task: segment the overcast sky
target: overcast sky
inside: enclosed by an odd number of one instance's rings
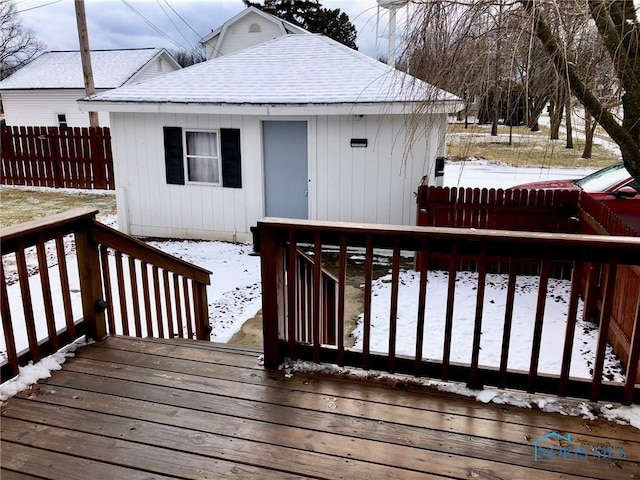
[[[85,0],[90,45],[92,49],[134,48],[141,47],[163,47],[173,50],[191,48],[202,37],[245,8],[242,0]],[[24,26],[34,31],[49,50],[78,50],[78,43],[73,0],[14,0]],[[322,0],[322,6],[330,8],[339,8],[348,15],[358,31],[357,45],[362,52],[375,57],[386,52],[386,41],[382,41],[376,50],[376,24],[377,0]],[[379,28],[381,32],[386,24],[386,16],[381,16]],[[158,33],[145,19],[163,33]]]

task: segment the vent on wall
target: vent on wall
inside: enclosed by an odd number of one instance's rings
[[[364,138],[351,138],[350,143],[351,147],[358,148],[366,148],[368,145],[368,139]]]

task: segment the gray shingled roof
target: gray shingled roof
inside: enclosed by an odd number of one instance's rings
[[[458,101],[457,97],[397,70],[323,36],[314,35],[287,35],[241,51],[173,72],[133,85],[129,85],[93,96],[90,102],[236,104],[315,104],[405,102],[419,101],[425,99]]]

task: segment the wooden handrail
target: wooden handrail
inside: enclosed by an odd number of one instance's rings
[[[140,260],[191,279],[206,285],[210,285],[210,276],[212,272],[199,266],[192,264],[132,237],[99,222],[93,223],[94,237],[96,243],[105,245],[118,251],[134,256]]]
[[[395,237],[399,239],[403,248],[410,250],[420,250],[420,238],[427,237],[435,242],[432,246],[448,252],[450,240],[459,243],[459,254],[477,254],[479,241],[499,244],[500,247],[489,252],[489,256],[504,256],[504,245],[527,246],[527,256],[535,257],[542,254],[546,247],[561,247],[561,253],[552,256],[552,260],[558,259],[575,260],[582,258],[586,261],[599,261],[612,250],[616,250],[620,255],[620,263],[631,265],[640,265],[640,238],[617,236],[570,234],[481,229],[469,229],[446,227],[418,227],[399,225],[367,224],[359,224],[343,222],[329,222],[268,217],[258,221],[258,230],[267,228],[282,234],[295,229],[297,241],[313,243],[314,232],[322,233],[325,245],[339,246],[339,235],[346,235],[349,239],[349,247],[366,247],[366,235],[377,236],[376,248],[392,248]]]
[[[25,246],[31,246],[35,244],[39,235],[44,235],[46,240],[53,238],[57,233],[68,234],[76,230],[78,226],[88,221],[92,222],[99,210],[84,208],[77,208],[42,218],[6,227],[0,228],[0,237],[2,241],[3,254],[14,251],[16,246],[16,240],[21,239]]]

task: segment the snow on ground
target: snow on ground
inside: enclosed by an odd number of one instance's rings
[[[211,339],[217,342],[228,342],[245,321],[253,317],[260,309],[262,305],[260,273],[260,257],[251,255],[252,245],[235,244],[211,241],[153,241],[148,244],[190,262],[212,271],[211,284],[207,289],[209,305],[209,316],[213,328]]]
[[[550,279],[546,303],[539,368],[539,373],[560,374],[571,281]],[[520,275],[517,280],[508,369],[529,370],[539,280],[538,277]],[[498,367],[500,363],[508,275],[487,273],[484,301],[481,346],[479,365]],[[451,362],[470,363],[474,329],[478,274],[470,272],[457,272],[451,350]],[[448,272],[430,270],[428,274],[423,351],[424,358],[441,360],[443,355],[444,329],[448,280]],[[400,276],[396,346],[397,354],[415,356],[417,314],[420,274],[415,271],[401,271]],[[391,286],[391,273],[374,281],[372,287],[372,310],[370,348],[372,352],[388,353]],[[591,364],[595,354],[598,328],[588,322],[578,321],[574,338],[574,347],[570,372],[573,377],[592,378]],[[608,345],[604,373],[607,380],[624,381],[622,365]],[[356,349],[362,350],[364,314],[360,314],[354,333]],[[581,319],[582,307],[581,301],[577,317]]]
[[[260,257],[250,255],[252,247],[221,242],[191,241],[152,241],[155,247],[212,271],[212,283],[207,290],[213,341],[226,342],[238,331],[243,323],[255,315],[261,307]],[[578,178],[590,173],[591,169],[527,168],[491,164],[481,160],[446,164],[444,186],[463,186],[505,188],[521,183],[558,178]],[[568,282],[550,280],[539,372],[558,373],[560,363],[569,288]],[[513,369],[528,369],[537,291],[537,278],[519,276],[509,366]],[[487,278],[480,361],[484,365],[498,365],[502,334],[506,285],[506,276],[489,274]],[[475,313],[475,293],[477,274],[460,272],[457,279],[452,361],[469,361]],[[434,302],[433,298],[446,299],[447,272],[430,272],[427,293],[427,317],[425,329],[425,357],[442,358],[444,301]],[[397,352],[413,354],[415,342],[415,319],[417,311],[418,274],[404,270],[401,274]],[[494,390],[472,391],[459,385],[439,383],[439,388],[475,397],[480,401],[513,404],[530,407],[533,402],[541,409],[569,414],[591,415],[588,407],[565,408],[557,398],[527,399],[525,394],[511,394]],[[388,344],[388,324],[390,293],[390,275],[375,280],[373,288],[372,350],[385,351]],[[589,378],[597,331],[592,324],[578,322],[574,344],[571,375]],[[0,394],[1,400],[19,387],[25,389],[32,379],[45,378],[51,369],[57,369],[68,353],[58,353],[41,365],[21,368],[21,377],[12,385],[3,384]],[[19,351],[27,346],[24,322],[20,320],[22,305],[19,286],[16,282],[8,287]],[[640,429],[640,406],[601,409],[606,418],[628,422]],[[81,311],[75,255],[67,257],[74,313]],[[618,381],[623,379],[619,363],[608,346],[605,370],[606,378]],[[44,309],[34,300],[34,317],[40,320],[37,329],[39,339],[46,336]],[[64,325],[60,295],[54,292],[56,325],[60,328]],[[33,297],[42,299],[37,268],[30,279]],[[319,371],[329,367],[302,362],[305,366],[296,368],[307,371]],[[102,222],[114,227],[118,224],[115,215],[98,216]],[[48,263],[52,285],[56,284],[57,264]],[[357,339],[356,348],[361,348],[362,324],[354,333]],[[4,338],[0,336],[0,360],[5,359]],[[65,250],[74,245],[70,236],[65,242]]]
[[[508,188],[521,184],[539,181],[562,179],[575,179],[583,177],[596,170],[592,168],[558,168],[536,167],[517,167],[506,165],[497,165],[486,160],[475,159],[464,162],[447,162],[445,167],[444,182],[443,186],[448,187]]]

